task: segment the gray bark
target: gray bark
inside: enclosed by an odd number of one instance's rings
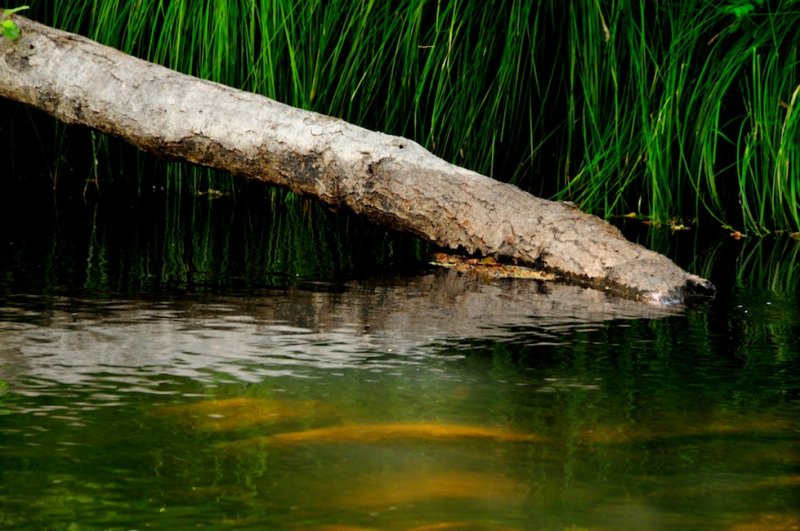
[[[714,287],[708,281],[684,271],[664,256],[626,240],[616,228],[571,206],[534,197],[517,188],[445,162],[412,141],[364,129],[338,119],[290,107],[270,99],[186,75],[146,62],[73,34],[59,31],[21,17],[14,17],[22,32],[18,41],[0,40],[0,95],[36,107],[65,122],[84,125],[118,137],[151,154],[225,170],[244,177],[269,182],[316,198],[333,207],[344,207],[394,229],[410,232],[442,247],[506,259],[555,273],[572,282],[655,303],[671,303],[712,295]]]

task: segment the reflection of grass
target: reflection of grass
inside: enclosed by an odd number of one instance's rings
[[[717,282],[722,289],[729,281],[740,287],[768,290],[772,294],[794,295],[800,287],[800,241],[780,235],[774,237],[734,239],[727,231],[694,231],[682,233],[677,235],[666,229],[652,228],[626,224],[623,228],[631,239],[672,258],[684,268]]]
[[[295,0],[204,2],[145,0],[37,2],[35,17],[182,71],[265,95],[296,106],[338,116],[371,128],[411,137],[444,158],[546,195],[555,194],[577,201],[583,209],[608,216],[634,212],[663,222],[707,216],[755,234],[775,228],[800,231],[797,168],[800,164],[800,138],[797,29],[800,15],[796,2],[650,2],[631,0],[600,2],[513,1],[465,2],[364,2],[360,0]]]
[[[705,249],[698,249],[693,270],[709,278],[714,278],[714,269],[724,267],[733,268],[736,286],[751,289],[763,289],[773,294],[795,295],[800,285],[800,242],[789,239],[768,238],[764,239],[754,239],[750,238],[740,242],[724,241]]]
[[[136,291],[165,286],[195,288],[284,286],[308,279],[330,279],[348,275],[360,267],[370,267],[416,259],[414,238],[390,235],[348,215],[334,215],[316,206],[296,200],[287,201],[273,208],[268,190],[261,186],[254,186],[239,198],[192,195],[184,190],[154,198],[153,204],[143,199],[135,203],[134,216],[125,220],[117,219],[115,200],[98,203],[92,216],[87,249],[84,286],[90,289]],[[55,241],[54,249],[64,245],[64,241]]]
[[[737,280],[740,285],[752,287],[762,287],[772,292],[789,294],[797,292],[800,281],[800,242],[786,240],[788,241],[749,241],[744,244],[737,269]]]
[[[210,290],[292,286],[311,280],[338,280],[381,269],[419,263],[427,248],[413,237],[378,228],[349,213],[334,214],[313,203],[293,198],[285,202],[274,190],[257,183],[236,183],[229,196],[196,195],[186,188],[166,193],[160,191],[132,192],[130,186],[118,182],[105,187],[99,200],[78,198],[22,186],[12,186],[0,204],[1,217],[8,222],[8,251],[0,254],[0,288],[30,282],[44,290],[81,288],[100,293],[117,292],[149,292],[162,289]]]

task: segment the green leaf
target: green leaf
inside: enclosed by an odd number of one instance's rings
[[[30,8],[26,5],[10,9],[4,9],[0,14],[0,33],[1,36],[14,40],[18,39],[20,34],[19,28],[9,17],[15,13]]]
[[[19,36],[19,29],[17,25],[13,22],[9,20],[5,20],[0,23],[0,32],[3,36],[12,40],[16,40]]]

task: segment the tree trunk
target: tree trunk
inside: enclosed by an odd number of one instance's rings
[[[537,198],[517,188],[445,162],[412,141],[360,128],[338,119],[290,107],[267,98],[189,76],[141,60],[73,34],[59,31],[21,17],[14,17],[22,33],[18,40],[0,39],[0,95],[36,107],[67,123],[82,124],[121,138],[143,150],[156,155],[225,170],[244,177],[269,182],[316,198],[333,207],[344,207],[394,229],[411,232],[439,246],[495,257],[541,268],[576,283],[651,302],[668,303],[712,295],[714,288],[708,281],[685,272],[667,258],[628,241],[612,226],[569,205]]]

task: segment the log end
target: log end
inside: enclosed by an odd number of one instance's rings
[[[691,275],[683,284],[667,290],[641,292],[637,298],[646,302],[655,304],[668,305],[691,303],[696,302],[705,302],[713,299],[716,292],[716,288],[710,281],[694,275]]]
[[[686,272],[664,256],[653,253],[652,257],[646,257],[614,267],[608,270],[602,284],[604,288],[622,295],[649,303],[667,305],[712,300],[717,290],[709,280]]]

